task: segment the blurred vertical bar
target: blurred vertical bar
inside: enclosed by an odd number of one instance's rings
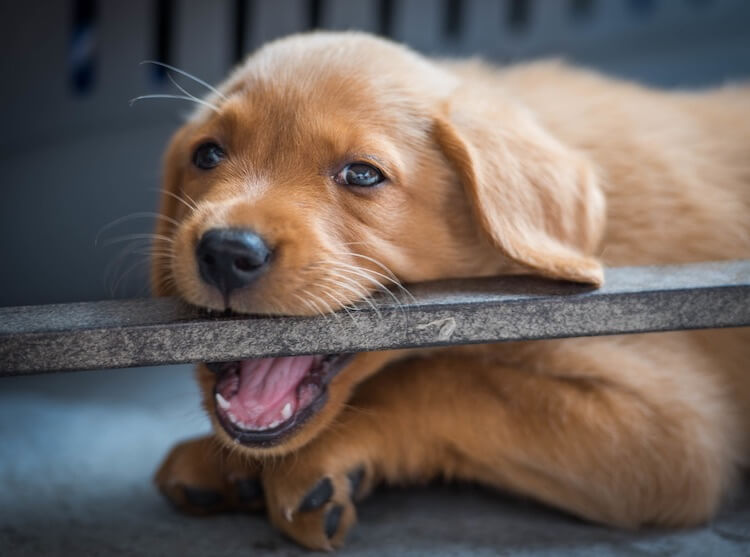
[[[74,0],[72,4],[73,13],[68,60],[71,87],[75,94],[80,95],[91,93],[96,77],[97,63],[97,41],[98,37],[97,22],[97,3],[93,0]]]
[[[494,57],[507,55],[507,42],[511,40],[502,21],[505,14],[504,1],[490,2],[483,0],[466,0],[465,5],[466,31],[461,50],[462,54],[480,53]]]
[[[403,0],[394,5],[394,14],[393,35],[394,39],[407,44],[416,49],[429,53],[438,53],[444,51],[443,23],[444,19],[445,0]]]
[[[129,99],[148,91],[150,83],[148,76],[153,68],[142,66],[141,62],[148,59],[161,59],[163,53],[155,51],[153,43],[153,0],[131,0],[124,2],[117,0],[100,0],[100,68],[101,94],[97,96],[97,104],[112,114],[128,112],[128,118],[138,117],[142,112],[131,111],[128,103]]]
[[[175,0],[154,0],[153,5],[153,20],[151,25],[152,33],[152,53],[149,58],[162,63],[173,64],[174,42],[175,42],[174,29],[176,24],[175,17]],[[167,80],[167,74],[165,66],[154,65],[146,68],[154,80],[157,84],[165,84]]]
[[[232,22],[233,6],[230,0],[179,0],[176,7],[175,50],[174,65],[210,83],[217,83],[224,78],[233,60],[233,33],[234,27]],[[193,87],[191,90],[203,95],[206,91]]]
[[[0,138],[0,146],[18,149],[18,145],[31,145],[48,139],[61,122],[68,122],[73,119],[68,110],[72,104],[68,58],[73,19],[71,2],[33,2],[5,1],[0,19],[0,69],[4,78],[0,93],[4,133]]]
[[[280,37],[308,29],[309,24],[310,0],[277,0],[273,1],[261,0],[245,0],[247,7],[245,11],[246,23],[244,27],[246,35],[243,43],[246,53],[253,50],[264,43]]]
[[[321,23],[323,28],[337,30],[361,30],[371,32],[378,32],[380,20],[379,7],[377,0],[327,0],[322,3]]]

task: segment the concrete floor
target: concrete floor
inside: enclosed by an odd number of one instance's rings
[[[0,553],[3,557],[56,555],[219,556],[273,556],[307,554],[272,530],[262,516],[228,515],[205,519],[189,518],[175,513],[151,486],[150,477],[165,452],[177,440],[207,431],[209,426],[198,405],[198,398],[189,367],[166,367],[0,379]],[[472,486],[434,486],[424,489],[382,490],[360,506],[360,523],[352,532],[343,555],[369,556],[382,555],[715,555],[724,557],[750,555],[750,488],[740,493],[711,525],[689,531],[625,533],[591,525],[526,501],[521,501]]]

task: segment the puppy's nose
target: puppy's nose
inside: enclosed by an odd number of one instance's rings
[[[210,229],[203,234],[195,250],[201,277],[207,283],[216,287],[226,296],[233,290],[241,288],[248,285],[256,279],[270,260],[271,251],[261,237],[251,230],[243,229]]]

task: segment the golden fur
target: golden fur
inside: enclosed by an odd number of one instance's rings
[[[199,279],[194,255],[195,243],[204,231],[217,226],[252,227],[280,249],[272,267],[251,287],[232,294],[230,307],[237,312],[307,314],[336,310],[376,289],[373,281],[351,272],[346,287],[336,280],[342,269],[365,269],[371,277],[387,268],[402,282],[514,273],[601,284],[603,265],[645,265],[750,257],[750,87],[740,86],[693,93],[661,92],[549,61],[499,69],[479,62],[435,62],[387,41],[356,33],[318,33],[291,37],[264,46],[235,71],[209,100],[219,111],[203,108],[174,136],[166,155],[162,213],[180,223],[176,227],[164,220],[157,226],[172,257],[156,257],[152,279],[158,295],[179,295],[196,305],[223,310],[222,296]],[[232,448],[231,439],[217,425],[215,439],[204,438],[177,446],[156,477],[161,489],[178,504],[188,505],[178,488],[188,485],[220,490],[230,508],[235,500],[228,478],[259,476],[265,490],[265,504],[272,523],[311,549],[340,546],[355,517],[346,475],[360,465],[365,471],[361,497],[377,483],[423,482],[436,477],[465,479],[527,495],[594,521],[627,528],[653,524],[687,526],[710,519],[750,455],[750,330],[736,329],[576,339],[360,354],[331,382],[327,405],[290,439],[271,449]],[[381,187],[355,192],[330,180],[337,167],[355,160],[374,161],[390,179]],[[191,150],[208,138],[229,146],[227,160],[209,174],[190,167]],[[332,501],[316,512],[299,512],[299,501],[321,477],[330,477],[335,489]],[[340,527],[330,539],[320,525],[332,504],[344,507]],[[213,375],[199,366],[206,406],[213,419]]]

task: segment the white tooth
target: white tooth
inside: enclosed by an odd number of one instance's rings
[[[291,417],[292,413],[291,403],[289,401],[284,407],[282,410],[282,417],[285,421]]]
[[[276,420],[268,425],[267,428],[273,428],[277,426],[281,423],[281,420]]]
[[[216,393],[216,401],[220,408],[224,409],[225,410],[229,408],[230,404],[220,393]]]

